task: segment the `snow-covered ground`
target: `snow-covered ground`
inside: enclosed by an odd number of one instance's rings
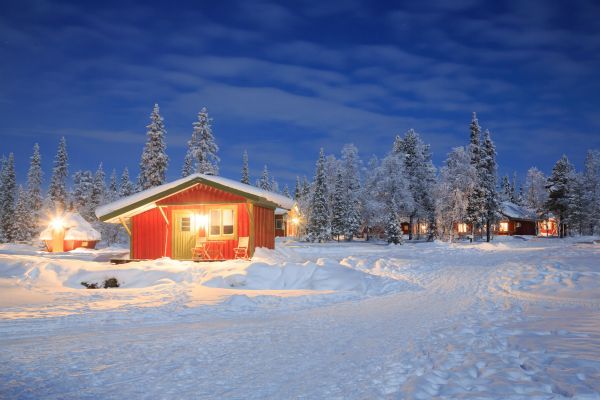
[[[467,244],[422,243],[393,246],[366,243],[314,244],[279,241],[277,251],[259,250],[251,262],[238,260],[219,263],[176,262],[168,259],[119,265],[110,265],[106,259],[124,254],[122,250],[80,251],[62,255],[46,255],[25,246],[0,246],[0,398],[62,399],[89,398],[246,398],[360,398],[581,398],[600,399],[600,245],[587,238],[570,239],[500,238],[499,242]],[[80,282],[99,282],[115,276],[123,286],[115,289],[85,290]]]

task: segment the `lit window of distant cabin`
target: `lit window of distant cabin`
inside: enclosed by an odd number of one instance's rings
[[[225,208],[221,209],[210,209],[210,226],[209,233],[211,237],[228,236],[234,236],[235,232],[234,225],[235,217],[235,213],[233,208]]]
[[[508,222],[500,222],[500,231],[503,232],[507,232],[508,230]]]
[[[463,223],[459,223],[458,226],[458,232],[461,233],[466,233],[467,231],[467,224]]]
[[[281,219],[276,219],[275,221],[275,225],[277,230],[282,230],[284,229],[283,224],[283,220]]]
[[[184,232],[189,232],[191,229],[191,218],[187,217],[182,217],[181,220],[181,231]]]

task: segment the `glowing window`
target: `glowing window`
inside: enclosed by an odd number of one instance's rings
[[[210,209],[210,214],[209,235],[213,237],[224,236],[233,236],[235,233],[235,213],[233,208],[229,208],[217,209]]]
[[[467,224],[463,223],[459,223],[458,226],[458,232],[461,233],[466,233],[467,231]]]
[[[226,209],[222,210],[222,219],[223,235],[232,235],[234,232],[234,213],[232,209]]]
[[[508,222],[500,222],[500,231],[503,232],[507,232],[508,230]]]

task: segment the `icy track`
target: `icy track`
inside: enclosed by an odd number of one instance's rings
[[[99,261],[111,255],[109,250],[48,257],[24,247],[0,247],[0,398],[17,399],[369,399],[489,398],[506,399],[600,399],[600,246],[589,239],[533,239],[508,239],[492,244],[466,244],[422,243],[393,246],[359,243],[325,244],[279,243],[277,252],[260,250],[252,262],[188,263],[164,260],[115,266]],[[117,289],[85,290],[80,281],[97,281],[115,275],[124,285]]]

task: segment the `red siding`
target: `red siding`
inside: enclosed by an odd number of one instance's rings
[[[64,240],[63,245],[63,251],[66,252],[73,250],[77,248],[85,248],[94,249],[98,241],[80,241],[68,240]],[[52,252],[52,248],[53,248],[51,240],[46,240],[45,244],[49,252]]]
[[[275,240],[274,211],[275,210],[258,206],[254,206],[254,224],[255,232],[254,241],[255,247],[265,247],[273,250],[275,246]]]
[[[170,230],[168,235],[165,221],[159,209],[155,208],[132,217],[132,253],[131,257],[135,259],[156,259],[165,256],[170,256],[170,247],[167,248],[167,252],[165,255],[165,240],[170,244]]]
[[[213,203],[237,203],[244,202],[247,200],[240,196],[233,194],[202,184],[197,184],[181,192],[168,197],[156,203],[160,205],[177,204],[190,204]]]

